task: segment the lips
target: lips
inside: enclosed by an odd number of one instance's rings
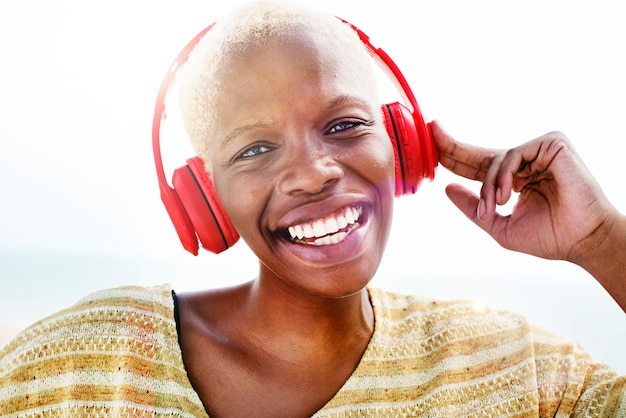
[[[311,221],[290,226],[283,235],[290,241],[296,243],[314,246],[322,246],[338,244],[344,240],[350,232],[362,224],[363,210],[361,206],[346,206],[331,214],[325,217]]]

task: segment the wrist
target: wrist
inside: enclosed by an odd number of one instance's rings
[[[569,260],[583,268],[598,281],[626,312],[626,217],[614,209],[595,230],[587,237],[576,245]]]

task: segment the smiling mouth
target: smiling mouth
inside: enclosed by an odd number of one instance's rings
[[[312,221],[291,226],[285,230],[282,235],[291,242],[314,246],[321,246],[338,244],[344,240],[350,232],[362,224],[363,210],[361,206],[347,206],[326,217]]]

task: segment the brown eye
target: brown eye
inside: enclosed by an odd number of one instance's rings
[[[236,160],[239,159],[251,158],[271,151],[275,149],[267,145],[261,144],[256,144],[249,147],[244,150],[235,157]]]
[[[341,132],[352,129],[361,125],[363,122],[358,121],[354,120],[351,120],[347,121],[342,121],[333,125],[328,131],[328,134],[332,134]]]

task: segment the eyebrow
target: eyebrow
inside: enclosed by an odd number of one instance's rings
[[[347,104],[355,104],[364,109],[365,110],[371,111],[371,107],[370,103],[363,99],[359,97],[347,94],[343,94],[333,99],[325,105],[320,109],[320,114],[343,106]]]
[[[265,129],[270,125],[266,124],[268,123],[258,122],[238,127],[228,134],[220,144],[219,149],[222,150],[231,142],[239,136],[243,135],[249,132],[261,129]]]

